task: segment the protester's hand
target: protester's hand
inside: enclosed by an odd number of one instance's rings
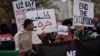
[[[0,40],[0,46],[1,44],[1,38]]]
[[[11,34],[10,36],[12,41],[14,41],[14,38]]]
[[[47,35],[49,34],[45,32],[41,32],[43,33],[38,36],[43,37],[49,36]]]
[[[48,35],[47,34],[46,32],[42,32],[42,34],[40,34],[44,37]]]
[[[84,25],[82,25],[81,29],[82,27],[82,31],[84,31]]]
[[[79,40],[78,36],[77,38],[73,38],[73,40]]]

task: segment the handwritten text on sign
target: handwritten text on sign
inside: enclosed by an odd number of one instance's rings
[[[52,25],[52,23],[48,21],[47,21],[45,25],[43,25],[41,21],[38,23],[38,27],[43,29],[40,30],[43,30],[48,26]]]
[[[14,1],[13,4],[14,11],[16,19],[18,29],[19,28],[21,27],[23,23],[26,18],[25,13],[26,15],[26,12],[30,11],[34,11],[36,9],[35,4],[35,0],[21,0],[17,1]]]
[[[74,19],[74,24],[79,23],[86,25],[84,26],[89,26],[93,25],[93,20],[94,16],[93,18],[94,14],[94,4],[89,2],[77,1],[79,2],[74,2],[74,17],[73,15]]]
[[[36,12],[32,11],[34,12],[29,12],[26,14],[27,18],[29,18],[37,22],[38,23],[33,24],[36,26],[37,26],[37,32],[35,33],[40,34],[44,31],[48,33],[51,32],[57,31],[56,21],[54,9],[48,9],[46,10],[40,10]]]

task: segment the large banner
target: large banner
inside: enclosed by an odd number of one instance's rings
[[[28,32],[24,33],[20,33],[18,37],[19,45],[19,50],[20,52],[24,52],[29,50],[32,49],[32,32]]]
[[[17,27],[18,29],[21,28],[21,27],[23,23],[26,18],[25,14],[27,13],[25,12],[32,11],[36,10],[35,1],[36,0],[17,0],[19,1],[14,1],[13,3],[13,7],[14,11],[17,24]]]
[[[39,46],[41,47],[36,48],[37,50],[37,55],[40,56],[100,56],[100,39],[94,39],[96,40],[92,40],[78,41],[71,41],[63,43],[47,44],[41,45]]]
[[[56,20],[55,15],[54,9],[49,9],[45,10],[42,10],[29,12],[26,13],[27,18],[34,20],[33,22],[35,27],[36,28],[34,28],[37,34],[41,34],[43,32],[49,33],[50,32],[56,32],[57,30]]]
[[[93,22],[94,14],[94,3],[90,2],[86,2],[77,0],[74,1],[73,12],[73,24],[76,25],[80,24],[80,23],[84,25],[85,26],[93,26]]]

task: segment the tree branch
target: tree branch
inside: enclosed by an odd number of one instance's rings
[[[0,0],[0,4],[2,4],[2,6],[6,8],[8,11],[9,6],[8,6],[5,4],[4,4],[3,0],[2,1]]]
[[[0,4],[0,5],[8,14],[8,11],[4,6]]]

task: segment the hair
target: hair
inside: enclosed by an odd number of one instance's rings
[[[11,33],[10,32],[8,26],[5,24],[1,24],[1,34]]]
[[[96,15],[95,17],[100,18],[100,16]]]
[[[65,19],[62,23],[62,25],[68,26],[69,23],[72,27],[72,19],[71,18],[69,19]]]
[[[89,30],[94,31],[92,27],[88,27],[87,30],[89,31],[91,31]]]
[[[29,19],[26,19],[24,22],[23,26],[24,26],[25,29],[29,23],[30,25],[33,21]]]

